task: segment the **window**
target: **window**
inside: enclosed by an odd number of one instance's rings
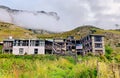
[[[36,41],[35,42],[35,46],[39,46],[39,40],[38,40]]]
[[[33,40],[30,41],[30,46],[35,46],[35,41]]]
[[[45,44],[45,42],[41,40],[42,41],[39,41],[40,46],[44,46]]]
[[[24,49],[23,48],[19,48],[19,54],[23,54]]]
[[[95,41],[100,42],[102,41],[102,37],[100,36],[95,36],[94,39],[95,37]]]
[[[34,54],[38,54],[38,49],[34,49]]]
[[[31,40],[31,46],[44,46],[45,44],[45,42],[41,40]]]
[[[95,43],[95,48],[102,48],[102,44],[100,43]]]
[[[72,46],[72,49],[76,49],[76,46]]]
[[[22,44],[22,46],[28,46],[29,42],[28,40],[24,40]]]
[[[20,40],[17,41],[18,46],[20,46]]]

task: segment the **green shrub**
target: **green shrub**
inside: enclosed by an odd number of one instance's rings
[[[113,49],[109,46],[105,46],[105,55],[108,60],[112,60],[112,56],[111,55],[113,51]]]
[[[81,73],[80,78],[96,78],[97,74],[97,73],[96,69],[88,69],[82,72]]]
[[[77,63],[75,61],[75,58],[74,60],[72,56],[65,56],[64,58],[66,59],[73,64]]]
[[[89,54],[88,52],[86,56],[94,56],[92,52],[89,52]]]
[[[115,60],[118,62],[120,62],[120,54],[116,56],[115,55]]]
[[[15,56],[16,55],[8,54],[0,54],[0,58],[14,58]]]
[[[110,46],[105,46],[105,55],[109,55],[112,54],[113,50]]]

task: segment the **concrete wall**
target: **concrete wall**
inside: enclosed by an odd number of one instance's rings
[[[33,47],[35,46],[31,46],[30,45],[28,54],[34,54],[34,49],[38,49],[38,54],[45,54],[45,47],[43,46]]]
[[[28,46],[13,46],[13,54],[18,55],[24,55],[26,51],[28,54],[29,48],[28,50]],[[25,49],[23,50],[23,54],[19,54],[19,49],[21,48]]]
[[[102,41],[103,45],[102,43],[103,49],[103,54],[105,54],[105,46],[104,37],[102,37]]]
[[[95,43],[98,43],[93,40],[95,40],[93,35],[92,37],[92,46],[93,54],[98,54],[94,51],[97,50],[102,50],[104,55],[105,53],[105,48],[104,37],[102,37],[102,42],[97,42],[99,43],[102,43],[102,48],[95,48]]]
[[[92,51],[94,55],[95,53],[95,45],[94,40],[94,36],[92,36]]]
[[[45,54],[45,46],[40,46],[36,47],[32,46],[13,46],[13,54],[18,55],[24,55],[25,53],[30,54],[34,54],[34,49],[38,49],[38,54]],[[23,50],[23,54],[20,54],[19,51],[20,47],[21,48],[25,49]]]

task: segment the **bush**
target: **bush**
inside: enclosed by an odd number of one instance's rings
[[[87,56],[94,56],[92,52],[89,52],[88,54],[87,52]]]
[[[64,58],[66,59],[73,64],[77,63],[75,61],[75,58],[74,60],[72,56],[65,56]]]
[[[16,55],[6,54],[0,54],[0,58],[14,58],[15,56]]]
[[[97,76],[97,70],[95,69],[88,69],[82,72],[81,73],[79,78],[96,78]]]
[[[120,55],[116,55],[118,56],[115,56],[115,60],[118,62],[120,62]]]
[[[109,46],[105,46],[105,55],[108,60],[112,60],[112,56],[111,55],[113,51],[113,49]]]
[[[109,46],[105,46],[105,55],[111,55],[113,51],[113,49]]]

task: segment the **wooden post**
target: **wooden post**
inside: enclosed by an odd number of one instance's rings
[[[114,77],[112,78],[116,78],[115,77],[114,65],[112,63],[112,69],[113,75]]]
[[[100,78],[99,69],[99,63],[97,59],[97,74],[98,78]]]
[[[119,78],[120,78],[120,64],[118,64],[119,76]]]

